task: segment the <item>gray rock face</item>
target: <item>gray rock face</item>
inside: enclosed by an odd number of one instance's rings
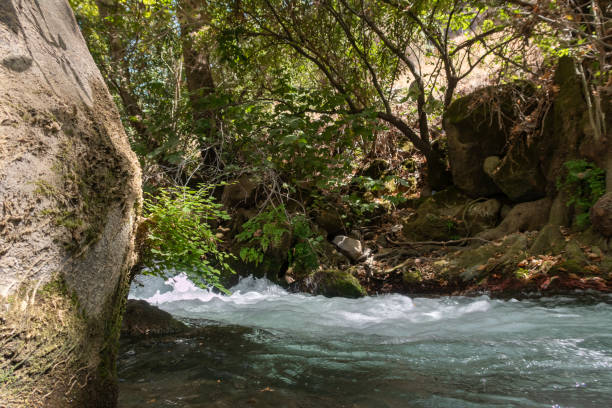
[[[21,327],[25,335],[3,343],[13,351],[0,357],[0,365],[10,368],[28,353],[32,367],[52,367],[46,372],[28,372],[27,366],[18,372],[19,389],[8,386],[0,389],[0,400],[9,407],[32,406],[112,406],[114,395],[114,353],[121,316],[121,304],[127,290],[127,273],[133,262],[133,237],[140,200],[140,171],[120,121],[118,112],[80,33],[77,23],[66,0],[3,0],[0,9],[0,182],[0,301],[3,306],[0,317],[7,327]],[[36,399],[40,388],[52,391],[45,399]],[[73,325],[54,322],[58,315]],[[70,386],[72,376],[81,386]],[[63,350],[64,344],[71,344],[72,351]],[[55,365],[56,358],[65,362]],[[30,318],[31,325],[23,325]]]

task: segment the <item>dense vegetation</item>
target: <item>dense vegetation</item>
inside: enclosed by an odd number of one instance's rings
[[[590,126],[597,139],[607,134],[599,88],[607,83],[610,60],[610,11],[604,1],[336,0],[306,1],[249,0],[70,0],[93,55],[119,105],[126,130],[144,169],[144,189],[153,194],[145,209],[154,231],[149,237],[147,263],[154,269],[178,268],[197,271],[214,284],[219,268],[231,269],[217,245],[224,227],[216,221],[201,223],[201,217],[226,219],[209,195],[221,198],[221,188],[206,187],[223,182],[234,183],[246,175],[255,186],[254,214],[235,216],[236,205],[225,205],[239,225],[231,227],[240,248],[236,253],[243,260],[259,265],[270,247],[282,246],[283,236],[289,236],[287,267],[299,270],[316,268],[328,234],[312,223],[316,218],[326,217],[333,208],[345,231],[366,224],[423,193],[442,190],[453,184],[442,122],[451,104],[459,97],[485,85],[501,85],[527,79],[536,86],[536,95],[518,90],[513,134],[533,133],[540,128],[549,106],[543,102],[556,92],[551,75],[560,57],[572,56],[587,106]],[[594,175],[574,200],[583,226],[589,209],[604,192],[603,173],[590,163],[568,163],[569,177],[559,181],[559,188],[576,185],[577,164]],[[453,238],[461,238],[461,222],[449,218],[443,222]]]

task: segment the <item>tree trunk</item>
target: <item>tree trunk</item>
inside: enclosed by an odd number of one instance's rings
[[[128,272],[133,262],[133,237],[140,200],[140,170],[135,156],[131,150],[112,99],[80,33],[78,25],[66,0],[3,0],[0,4],[0,169],[0,352],[0,406],[5,407],[115,407],[117,394],[115,366],[122,310],[128,288]]]
[[[152,152],[161,146],[160,142],[150,131],[146,123],[146,118],[139,104],[138,99],[130,89],[129,85],[131,78],[129,65],[126,60],[125,52],[128,45],[124,39],[122,39],[117,31],[111,29],[106,31],[108,37],[109,55],[112,65],[109,81],[109,85],[116,91],[120,98],[124,109],[128,116],[130,124],[136,132],[136,136],[142,145],[147,147],[147,152]],[[117,15],[120,10],[118,0],[96,0],[96,4],[99,12],[100,20]],[[160,164],[165,165],[169,164],[162,161]]]
[[[207,5],[205,1],[199,0],[180,0],[178,15],[181,28],[183,55],[187,85],[196,131],[200,139],[200,149],[203,162],[206,166],[220,167],[220,158],[216,143],[217,137],[217,132],[220,127],[220,123],[217,110],[211,107],[209,98],[215,91],[215,84],[211,68],[209,51],[199,37],[202,29],[209,25],[210,19],[206,9]]]

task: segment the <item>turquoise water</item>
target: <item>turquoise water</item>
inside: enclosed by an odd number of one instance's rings
[[[494,300],[484,296],[474,298],[456,297],[427,298],[386,295],[353,300],[289,293],[266,280],[244,279],[234,288],[232,296],[222,296],[196,288],[183,277],[166,282],[156,278],[144,278],[144,287],[133,287],[130,296],[147,300],[181,319],[202,328],[197,335],[186,338],[170,338],[132,344],[124,343],[119,361],[120,407],[489,407],[612,407],[612,297],[589,294],[528,300]]]

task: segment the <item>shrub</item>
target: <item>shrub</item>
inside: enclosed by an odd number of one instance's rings
[[[253,263],[257,265],[263,261],[264,254],[270,247],[280,245],[283,235],[290,234],[294,243],[288,251],[289,264],[300,271],[307,271],[314,270],[318,265],[319,258],[317,252],[324,238],[313,231],[309,221],[304,215],[295,215],[290,217],[287,213],[284,205],[279,205],[266,210],[243,224],[243,231],[237,235],[237,240],[248,245],[241,249],[240,256],[243,261]]]
[[[215,202],[210,193],[213,186],[199,185],[197,190],[186,187],[173,187],[161,189],[155,197],[148,193],[144,201],[144,208],[148,231],[144,247],[143,262],[147,269],[146,273],[162,277],[177,272],[184,272],[196,284],[201,287],[213,286],[227,293],[226,289],[220,284],[220,277],[224,274],[234,272],[227,262],[231,255],[219,249],[218,245],[220,241],[211,228],[210,221],[229,220],[229,215],[221,209],[222,205]]]

